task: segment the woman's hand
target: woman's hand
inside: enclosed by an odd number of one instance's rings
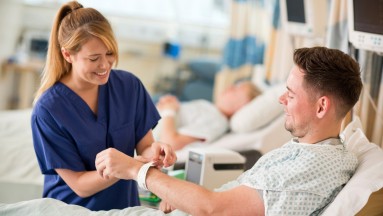
[[[177,158],[176,154],[172,147],[168,144],[163,143],[159,142],[153,142],[150,148],[147,149],[147,151],[150,151],[151,156],[148,157],[146,151],[143,158],[151,158],[151,161],[153,161],[157,167],[167,167],[171,166],[176,162]]]
[[[113,148],[109,148],[97,154],[95,164],[97,171],[102,178],[108,179],[111,177],[115,177],[121,179],[135,179],[139,169],[143,165],[141,164],[149,161],[145,161],[145,158],[141,158],[140,161],[136,160],[133,158]]]

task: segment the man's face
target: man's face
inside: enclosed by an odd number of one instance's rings
[[[285,117],[285,127],[294,137],[303,138],[310,134],[312,131],[312,124],[315,117],[316,113],[315,99],[312,98],[307,89],[305,89],[303,84],[304,80],[304,75],[297,66],[294,66],[291,71],[288,78],[286,83],[287,87],[287,91],[282,95],[280,96],[279,100],[282,105],[284,105]]]

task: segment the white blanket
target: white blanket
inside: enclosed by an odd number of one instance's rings
[[[178,210],[171,212],[173,213],[165,214],[159,210],[154,209],[141,206],[137,207],[126,208],[121,210],[97,211],[91,211],[88,209],[80,206],[74,205],[69,205],[61,201],[49,198],[41,198],[43,199],[38,199],[10,204],[0,204],[0,215],[15,216],[21,216],[19,215],[28,216],[93,216],[155,216],[153,215],[160,216],[164,215],[177,216],[185,216],[188,215]]]

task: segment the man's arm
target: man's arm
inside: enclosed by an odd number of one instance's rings
[[[146,179],[146,183],[149,190],[174,207],[192,215],[264,215],[264,207],[262,199],[256,190],[246,186],[242,185],[227,191],[221,192],[213,192],[193,183],[181,180],[168,176],[160,171],[155,169],[149,169]]]
[[[148,170],[145,180],[147,188],[173,207],[193,215],[220,215],[224,214],[231,215],[263,215],[264,211],[263,202],[256,190],[246,186],[239,186],[233,189],[223,192],[213,192],[193,183],[182,180],[166,175],[157,169],[152,168]],[[139,161],[122,153],[115,149],[110,148],[99,153],[96,158],[96,165],[98,173],[105,178],[111,176],[122,179],[132,179],[137,181],[137,176],[143,164]]]

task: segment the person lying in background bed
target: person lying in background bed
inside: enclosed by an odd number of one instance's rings
[[[285,114],[285,128],[295,137],[283,146],[268,153],[261,157],[252,168],[244,173],[236,180],[224,185],[224,190],[210,191],[193,183],[177,179],[169,176],[156,169],[150,169],[151,163],[145,164],[112,148],[106,150],[98,154],[95,162],[99,174],[106,179],[112,178],[131,179],[138,181],[138,185],[151,191],[163,200],[160,207],[165,213],[177,209],[192,215],[320,215],[352,176],[358,164],[355,154],[347,150],[343,138],[340,137],[342,121],[346,115],[358,101],[362,87],[359,64],[346,54],[338,50],[321,47],[296,49],[293,56],[294,64],[286,82],[286,92],[280,96],[279,101],[284,106]]]
[[[189,101],[180,103],[176,97],[172,95],[166,95],[161,97],[156,105],[160,113],[161,117],[159,124],[154,130],[154,136],[160,141],[166,143],[171,144],[174,150],[179,150],[191,143],[198,141],[209,142],[213,141],[223,135],[229,128],[229,118],[237,111],[261,93],[261,91],[250,81],[241,81],[227,88],[219,95],[214,103],[202,99]]]
[[[142,161],[155,160],[161,165],[170,166],[176,161],[176,154],[168,144],[154,142],[152,131],[160,118],[159,114],[145,88],[137,77],[130,73],[112,68],[118,59],[118,47],[112,31],[111,25],[103,15],[93,8],[85,8],[76,1],[64,3],[57,13],[50,36],[46,65],[43,74],[42,84],[38,90],[33,109],[31,120],[33,140],[35,150],[41,170],[44,175],[44,184],[43,197],[55,198],[69,204],[75,204],[94,210],[122,209],[127,207],[140,205],[136,182],[129,180],[122,180],[115,178],[103,179],[97,174],[94,162],[97,153],[108,148],[112,147],[132,157],[136,154],[143,157]]]

